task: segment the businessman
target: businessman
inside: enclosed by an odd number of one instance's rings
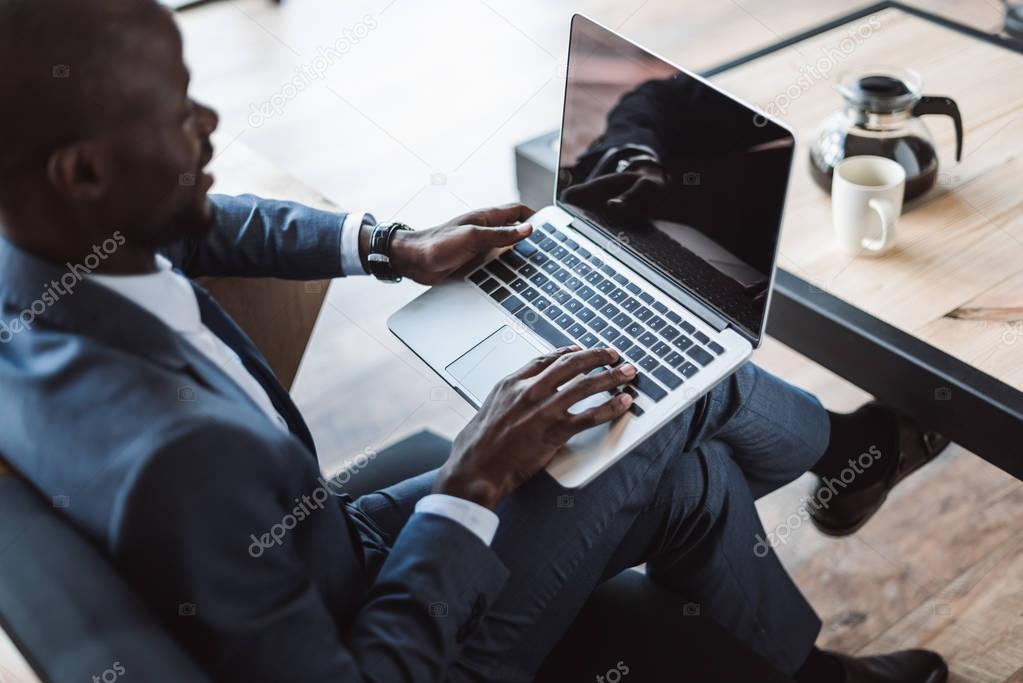
[[[750,364],[575,496],[571,509],[551,504],[563,491],[541,470],[570,435],[624,414],[629,399],[616,397],[578,416],[567,411],[579,399],[628,382],[635,372],[610,350],[559,349],[503,380],[456,440],[442,469],[352,501],[321,481],[314,445],[297,409],[246,336],[191,278],[202,274],[316,279],[366,273],[433,284],[484,252],[528,236],[528,211],[519,205],[473,212],[435,229],[413,232],[358,214],[333,214],[282,201],[207,196],[215,112],[189,98],[179,35],[171,15],[151,0],[4,0],[0,5],[3,91],[20,95],[0,112],[0,314],[0,385],[11,400],[0,415],[0,455],[46,497],[73,491],[74,504],[60,511],[102,550],[150,608],[217,681],[528,681],[599,582],[644,561],[651,579],[707,607],[710,616],[799,682],[944,682],[947,670],[939,655],[919,650],[860,660],[813,647],[821,624],[771,551],[756,551],[763,532],[752,501],[806,471],[842,471],[871,446],[880,454],[832,504],[846,526],[870,516],[893,484],[939,450],[925,435],[878,406],[845,416],[831,415],[813,398]],[[180,604],[197,604],[195,616],[179,619]]]

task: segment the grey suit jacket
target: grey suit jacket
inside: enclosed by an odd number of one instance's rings
[[[220,681],[440,681],[507,578],[507,570],[491,549],[460,525],[435,515],[415,514],[396,539],[385,539],[347,500],[338,484],[321,480],[315,456],[300,438],[279,431],[237,385],[193,347],[144,310],[97,284],[69,275],[69,265],[45,262],[0,239],[0,380],[5,404],[0,416],[0,455],[47,498],[62,497],[61,513],[100,548],[177,638]],[[206,241],[175,245],[167,254],[188,275],[268,276],[315,279],[340,276],[340,215],[248,196],[212,198],[217,227]]]

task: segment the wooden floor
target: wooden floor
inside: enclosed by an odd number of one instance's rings
[[[265,0],[236,0],[210,4],[180,14],[196,95],[221,110],[218,155],[258,153],[340,206],[425,226],[472,208],[516,199],[512,145],[558,125],[568,19],[573,10],[584,12],[693,69],[706,67],[851,9],[845,1],[749,0],[713,2],[706,0],[449,0],[435,4],[404,0],[288,0],[279,10]],[[933,647],[951,660],[955,681],[1023,681],[1023,484],[955,446],[933,465],[904,483],[876,518],[854,537],[838,541],[822,537],[807,524],[795,529],[779,552],[826,623],[821,644],[850,652],[877,652],[906,647]],[[386,332],[386,317],[421,289],[410,283],[386,287],[364,279],[334,282],[294,389],[329,468],[366,447],[379,447],[425,427],[452,437],[470,415],[468,407]],[[829,408],[847,410],[866,399],[860,391],[769,339],[755,361],[793,383],[817,393]],[[997,0],[938,1],[923,6],[988,30],[1000,25],[1001,8]],[[766,529],[773,529],[797,509],[813,482],[807,477],[759,502]],[[245,191],[228,177],[219,177],[217,190]]]

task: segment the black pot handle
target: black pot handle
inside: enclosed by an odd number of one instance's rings
[[[958,106],[954,100],[945,96],[922,96],[912,110],[913,116],[928,115],[946,115],[953,119],[956,135],[956,161],[961,161],[963,142],[963,131],[962,122]]]

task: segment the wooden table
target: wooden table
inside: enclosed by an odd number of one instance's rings
[[[799,148],[788,199],[775,292],[768,327],[770,335],[1023,480],[1023,460],[1017,445],[1023,442],[1023,182],[1023,46],[896,3],[881,3],[715,68],[705,74],[731,92],[782,117],[798,132]],[[954,130],[948,118],[927,119],[936,140],[941,164],[938,185],[907,208],[899,223],[897,248],[880,258],[852,257],[841,252],[833,241],[830,198],[810,180],[808,150],[821,122],[843,104],[833,86],[842,71],[865,63],[912,67],[924,76],[924,93],[949,95],[957,101],[964,119],[965,141],[962,163],[954,162]],[[536,192],[539,168],[554,167],[557,159],[543,152],[546,141],[538,139],[518,148],[520,189]]]
[[[1023,441],[1023,153],[1023,47],[893,3],[885,3],[712,71],[714,81],[755,104],[785,106],[781,116],[797,130],[802,148],[794,171],[780,251],[780,274],[769,330],[777,338],[1022,479],[1023,461],[1016,446]],[[808,148],[821,121],[842,104],[832,85],[843,69],[864,64],[911,66],[923,75],[926,93],[946,94],[956,99],[964,118],[965,144],[961,163],[954,162],[954,129],[947,118],[928,119],[940,156],[939,184],[905,210],[899,224],[897,249],[881,258],[851,257],[839,251],[833,239],[829,197],[812,183],[807,160]],[[825,77],[805,88],[798,86],[802,65],[826,55],[837,64]],[[854,30],[862,39],[850,42]]]

